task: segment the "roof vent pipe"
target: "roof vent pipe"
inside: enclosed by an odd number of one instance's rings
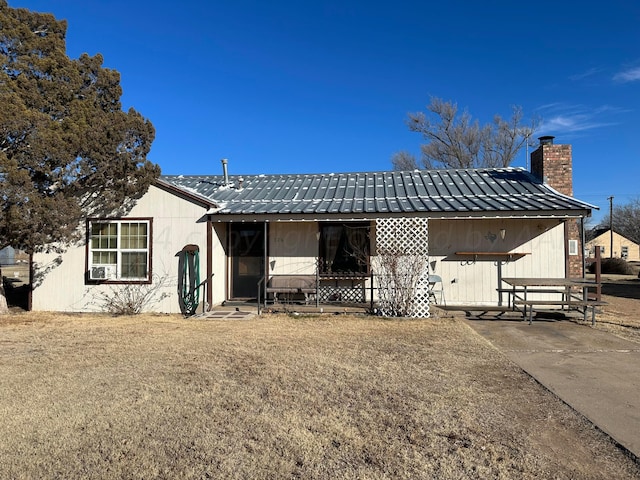
[[[228,160],[226,159],[222,159],[221,161],[223,170],[224,180],[224,184],[225,186],[228,185],[229,181],[227,165],[228,164]]]
[[[553,145],[554,143],[554,136],[542,136],[538,138],[540,143],[540,145]]]

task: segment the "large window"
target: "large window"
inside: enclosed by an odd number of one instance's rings
[[[346,275],[367,274],[369,270],[370,246],[370,225],[366,223],[322,223],[320,227],[320,273],[324,275]]]
[[[88,235],[88,263],[89,279],[95,281],[148,281],[150,277],[150,263],[149,258],[151,221],[147,219],[143,220],[98,220],[89,222]]]

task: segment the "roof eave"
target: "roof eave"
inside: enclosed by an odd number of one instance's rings
[[[206,197],[192,193],[185,189],[176,186],[161,179],[155,179],[154,185],[159,188],[180,198],[182,198],[193,203],[201,206],[205,208],[211,209],[215,207],[215,203]]]
[[[411,218],[446,219],[482,219],[505,218],[535,219],[548,218],[565,219],[587,217],[591,215],[591,210],[587,209],[561,210],[509,211],[443,212],[381,213],[374,214],[370,213],[350,213],[346,212],[331,214],[271,214],[215,213],[210,210],[207,214],[207,218],[213,222],[303,222],[370,221],[383,218]]]

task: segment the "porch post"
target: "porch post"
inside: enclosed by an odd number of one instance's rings
[[[212,282],[213,272],[212,262],[213,264],[213,246],[212,248],[213,234],[212,230],[213,228],[213,223],[208,218],[206,225],[207,230],[206,237],[206,254],[207,258],[206,263],[206,278],[207,280],[205,284],[206,288],[206,302],[208,306],[209,312],[212,308],[213,300]]]
[[[267,251],[268,245],[268,230],[267,226],[268,224],[268,220],[265,220],[263,225],[264,225],[263,237],[264,259],[264,273],[263,277],[264,281],[263,282],[263,293],[265,305],[266,307],[266,291],[268,279],[269,258],[268,249]],[[259,297],[257,300],[259,306],[261,300]]]

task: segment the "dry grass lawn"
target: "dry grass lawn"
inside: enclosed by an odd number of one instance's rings
[[[273,315],[242,321],[187,320],[170,316],[143,316],[122,318],[22,313],[0,318],[0,478],[230,478],[263,479],[288,478],[346,479],[367,478],[506,478],[523,479],[640,478],[640,469],[602,433],[513,365],[461,321],[448,319],[406,321],[336,316],[297,319]]]

